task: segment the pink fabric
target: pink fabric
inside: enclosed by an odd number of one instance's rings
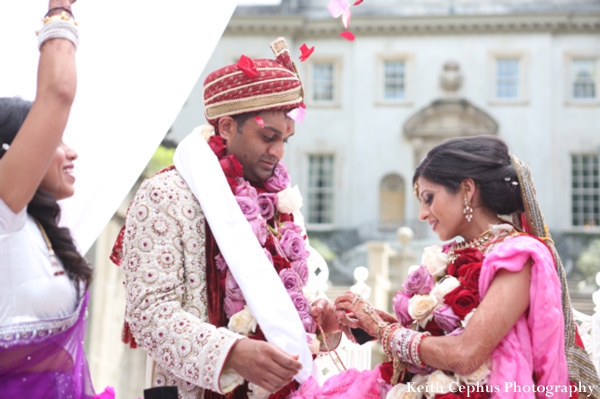
[[[551,253],[545,245],[530,236],[519,236],[502,242],[484,259],[479,282],[480,296],[484,297],[496,273],[502,269],[514,272],[520,271],[528,260],[533,260],[529,311],[520,317],[515,325],[494,350],[491,357],[493,372],[488,384],[499,387],[499,392],[491,394],[493,399],[520,398],[535,398],[535,392],[515,392],[514,386],[531,387],[534,382],[533,375],[535,370],[535,385],[547,387],[552,386],[569,387],[568,371],[564,346],[564,320],[562,312],[560,283],[555,268],[555,263]],[[568,398],[570,393],[555,392],[554,398]],[[546,398],[546,392],[538,392],[537,398]],[[515,384],[506,389],[506,384]]]
[[[311,377],[302,385],[299,390],[291,395],[289,399],[353,399],[375,397],[379,398],[380,392],[381,374],[378,366],[373,370],[366,370],[361,372],[353,368],[331,377],[320,387],[315,379]]]

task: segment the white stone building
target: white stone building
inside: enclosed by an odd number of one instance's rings
[[[540,203],[554,235],[598,233],[600,221],[600,179],[598,175],[600,150],[600,0],[367,0],[354,7],[349,29],[357,36],[352,43],[338,36],[344,29],[340,18],[333,20],[326,7],[329,0],[283,0],[280,6],[238,7],[208,65],[170,131],[177,140],[203,122],[202,83],[207,73],[236,60],[242,53],[252,57],[272,57],[268,45],[276,36],[285,36],[296,60],[302,43],[316,49],[307,61],[298,64],[306,90],[307,116],[288,146],[284,160],[304,195],[309,232],[325,238],[339,252],[404,224],[414,228],[418,239],[436,239],[418,220],[418,205],[412,195],[411,180],[415,166],[430,147],[448,137],[478,134],[496,134],[507,142],[512,152],[529,163],[536,181]],[[331,237],[341,230],[346,233],[337,247]],[[579,247],[571,243],[565,251],[576,251]]]

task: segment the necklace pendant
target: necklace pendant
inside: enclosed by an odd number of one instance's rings
[[[49,258],[53,271],[53,275],[55,276],[59,276],[65,274],[65,273],[58,260],[55,253],[51,248],[49,251]]]

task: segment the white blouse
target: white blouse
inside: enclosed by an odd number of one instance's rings
[[[67,275],[54,276],[47,245],[34,219],[27,214],[27,207],[16,214],[0,199],[0,327],[19,323],[64,317],[73,313],[77,305],[77,293],[74,285]]]

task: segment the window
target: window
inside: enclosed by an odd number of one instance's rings
[[[519,85],[520,81],[520,63],[519,59],[505,59],[496,59],[496,98],[501,99],[518,99],[520,95]]]
[[[333,224],[333,218],[334,182],[334,155],[309,155],[309,162],[308,191],[308,206],[309,210],[308,219],[308,224]]]
[[[315,63],[313,66],[313,76],[312,74],[313,92],[312,99],[316,102],[330,102],[334,101],[334,63]]]
[[[572,80],[573,84],[572,91],[573,99],[595,99],[597,95],[596,92],[596,59],[573,59],[571,68],[572,72]]]
[[[599,166],[600,154],[578,154],[572,156],[572,222],[573,226],[594,227],[600,226],[600,185]]]
[[[405,83],[406,73],[406,65],[405,61],[386,61],[383,63],[384,71],[384,100],[404,100],[406,97]]]

